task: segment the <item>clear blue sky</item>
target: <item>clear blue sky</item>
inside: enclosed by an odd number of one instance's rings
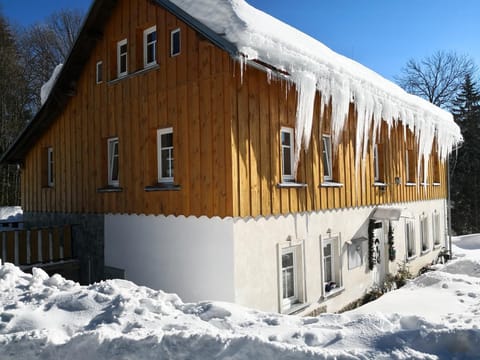
[[[389,79],[400,73],[401,69],[410,58],[420,59],[438,50],[454,50],[461,54],[470,55],[480,66],[480,0],[474,0],[320,0],[248,0],[250,4],[309,34],[334,50],[361,63]],[[0,0],[0,11],[13,23],[24,25],[40,21],[56,10],[74,8],[88,10],[93,0]]]

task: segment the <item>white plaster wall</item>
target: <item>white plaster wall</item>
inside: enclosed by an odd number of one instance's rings
[[[105,265],[125,270],[125,278],[139,284],[169,292],[175,292],[185,301],[217,300],[234,302],[233,226],[232,218],[221,219],[217,218],[174,217],[134,215],[105,215]]]
[[[245,219],[234,219],[235,287],[235,301],[240,304],[267,311],[279,311],[278,265],[277,244],[285,243],[288,237],[295,241],[303,240],[305,249],[305,278],[306,300],[311,306],[306,313],[316,307],[326,304],[328,311],[337,311],[350,302],[359,298],[372,286],[373,273],[368,270],[367,251],[367,244],[364,242],[363,266],[348,270],[348,257],[346,241],[363,236],[368,238],[368,222],[371,214],[375,207],[364,207],[362,208],[343,209],[265,218],[261,217]],[[322,283],[320,249],[320,238],[327,238],[329,229],[332,236],[339,234],[341,239],[343,284],[345,291],[331,298],[322,299]],[[405,213],[411,213],[415,219],[415,233],[419,256],[407,264],[412,272],[417,272],[420,267],[430,262],[436,256],[438,248],[420,256],[419,216],[423,211],[429,216],[429,238],[432,243],[431,214],[436,209],[440,214],[442,240],[446,231],[445,216],[445,200],[433,200],[411,203],[393,204],[389,206],[403,209]],[[393,222],[396,253],[396,260],[387,264],[391,273],[397,272],[398,264],[405,260],[405,220],[401,218]]]

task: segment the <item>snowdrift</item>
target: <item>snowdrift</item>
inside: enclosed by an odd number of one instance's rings
[[[356,310],[342,314],[330,314],[305,318],[260,312],[227,303],[217,302],[183,303],[177,295],[142,287],[125,280],[109,280],[85,287],[56,275],[50,277],[42,270],[34,269],[33,274],[27,274],[11,264],[0,265],[0,359],[7,359],[167,359],[424,359],[477,358],[480,341],[480,258],[476,250],[456,248],[461,256],[435,272],[428,273],[412,281],[408,285]],[[471,238],[467,243],[473,246]]]

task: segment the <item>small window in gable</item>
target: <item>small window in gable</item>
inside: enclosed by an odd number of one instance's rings
[[[433,152],[432,162],[433,172],[433,183],[438,184],[440,184],[440,161],[437,152],[435,152],[437,151]]]
[[[155,65],[157,62],[156,51],[157,45],[157,36],[156,25],[144,30],[143,38],[144,44],[144,67]]]
[[[103,82],[103,63],[102,61],[98,61],[96,64],[96,83],[99,84]]]
[[[119,149],[118,147],[119,143],[118,138],[109,138],[107,142],[108,148],[108,185],[110,186],[119,187]]]
[[[174,180],[174,157],[173,134],[173,128],[166,128],[164,129],[157,129],[157,140],[158,176],[158,183],[173,182]]]
[[[293,128],[283,127],[281,129],[281,143],[282,177],[282,182],[290,182],[294,181],[294,175],[293,171],[294,163],[293,165],[294,157],[294,132]]]
[[[127,39],[123,39],[117,43],[117,73],[118,77],[126,76],[128,73],[128,54]]]
[[[323,180],[326,181],[332,181],[333,179],[332,153],[332,149],[331,136],[327,134],[323,134],[322,137],[322,153],[323,175]]]
[[[179,55],[181,50],[181,29],[179,28],[174,30],[171,33],[171,40],[170,53],[171,57],[173,57]]]

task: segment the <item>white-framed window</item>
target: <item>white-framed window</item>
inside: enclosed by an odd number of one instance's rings
[[[96,83],[99,84],[103,82],[103,63],[102,61],[98,61],[96,64]]]
[[[294,175],[293,170],[294,152],[294,132],[293,128],[283,127],[281,129],[281,137],[282,171],[282,182],[294,181]]]
[[[170,53],[171,57],[173,57],[179,55],[181,51],[181,30],[182,29],[178,28],[176,29],[171,31],[171,39]]]
[[[407,183],[416,183],[416,158],[415,151],[412,149],[407,149],[405,156],[405,165],[406,179]]]
[[[427,215],[423,213],[419,218],[420,222],[420,241],[421,239],[422,252],[429,250],[430,246],[429,247],[428,230],[428,219]]]
[[[107,142],[108,150],[108,185],[113,186],[119,186],[119,147],[118,149],[119,142],[117,137],[109,138]]]
[[[157,51],[157,36],[156,25],[144,30],[143,36],[144,48],[144,67],[155,65],[157,63],[157,59],[156,55]]]
[[[173,134],[173,128],[170,128],[157,129],[157,147],[158,169],[158,182],[173,182],[174,178],[174,157]]]
[[[341,253],[339,249],[340,237],[338,236],[333,236],[325,239],[321,239],[321,254],[322,264],[323,284],[325,296],[327,296],[336,290],[342,287],[342,273],[341,268],[342,264],[341,257]]]
[[[331,136],[327,134],[323,134],[322,137],[322,153],[323,173],[323,177],[324,181],[332,181],[333,179],[332,156],[332,149]]]
[[[436,209],[432,214],[432,227],[433,245],[435,246],[439,246],[441,242],[440,221],[440,214],[439,214]]]
[[[279,260],[279,288],[280,312],[286,312],[294,306],[305,302],[304,293],[303,249],[303,242],[292,243],[278,244]]]
[[[117,43],[117,72],[119,78],[128,74],[128,48],[127,39],[123,39]]]
[[[54,186],[54,159],[53,148],[48,146],[47,151],[47,184],[50,188]]]
[[[406,244],[407,254],[407,258],[411,258],[415,256],[416,255],[415,236],[415,230],[414,226],[415,222],[413,218],[406,218],[405,221],[405,234]]]
[[[373,156],[374,174],[374,180],[375,182],[379,182],[380,180],[380,173],[378,151],[378,144],[374,144],[373,149]]]

